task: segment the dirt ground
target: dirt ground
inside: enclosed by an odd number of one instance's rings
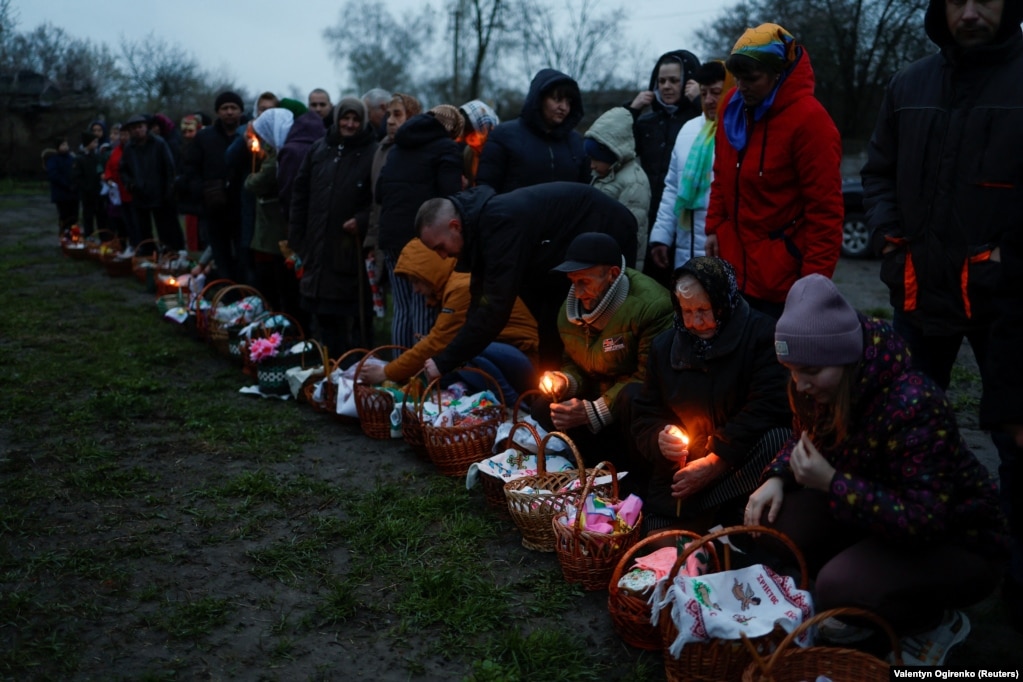
[[[395,638],[390,623],[356,617],[342,627],[312,628],[293,644],[293,655],[273,658],[267,653],[276,617],[304,609],[302,592],[281,584],[253,583],[245,544],[205,547],[199,534],[160,533],[158,542],[170,544],[177,561],[172,565],[141,561],[140,573],[130,576],[133,585],[173,585],[183,598],[190,593],[231,595],[235,610],[230,620],[201,648],[169,640],[157,630],[140,625],[140,615],[129,610],[131,604],[113,599],[103,613],[66,615],[87,628],[80,640],[85,653],[73,680],[139,679],[144,671],[169,671],[162,679],[399,680],[462,680],[469,672],[463,664],[423,652],[412,632]],[[402,441],[370,441],[355,427],[345,426],[304,409],[303,425],[316,435],[299,456],[279,465],[280,471],[358,488],[376,485],[379,476],[426,478],[434,474],[431,465],[411,456]],[[139,502],[96,503],[62,496],[36,508],[52,528],[51,544],[82,543],[96,548],[119,539],[103,535],[104,518],[117,519],[120,531],[154,514],[169,513],[167,529],[182,523],[180,512],[146,508]],[[1008,628],[997,595],[970,610],[974,633],[957,658],[968,665],[1023,665],[1022,640]],[[590,593],[577,600],[574,610],[549,614],[551,618],[567,621],[595,650],[606,649],[628,666],[644,660],[659,671],[659,654],[641,653],[622,644],[612,629],[604,593]],[[13,210],[0,203],[0,249],[22,239],[60,259],[53,237],[54,208],[41,197]],[[887,307],[886,291],[877,276],[877,261],[841,261],[834,280],[859,309],[872,310]],[[964,405],[959,415],[969,443],[994,473],[997,460],[987,435],[976,429],[975,401],[980,392],[979,380],[969,380],[976,366],[967,350],[960,359],[967,371],[950,393],[954,403]],[[176,487],[175,472],[185,480],[196,471],[221,470],[225,476],[245,468],[246,462],[217,460],[201,453],[179,453],[169,441],[160,452],[150,452],[149,462],[161,459],[161,477],[168,490]],[[557,566],[555,557],[523,550],[514,527],[507,523],[490,550],[491,560],[520,575]],[[0,424],[0,471],[48,446],[21,438],[17,424]],[[171,368],[187,379],[221,371],[219,358],[197,352],[194,365]],[[124,281],[125,296],[143,310],[152,299],[132,282]],[[0,552],[30,551],[0,525]],[[339,566],[347,564],[349,548],[340,546],[333,557]],[[139,435],[151,449],[153,436],[140,424]],[[129,436],[117,446],[129,451],[138,447]],[[39,271],[60,278],[59,269],[41,267]],[[409,659],[417,659],[416,674],[409,673]],[[276,602],[273,610],[260,607],[269,600]],[[98,268],[89,278],[105,277]],[[153,312],[153,328],[162,324]],[[293,404],[281,404],[280,409],[296,409]],[[489,514],[480,501],[478,512]],[[12,624],[0,623],[0,631]]]

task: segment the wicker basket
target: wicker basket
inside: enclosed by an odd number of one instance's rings
[[[315,392],[316,384],[325,377],[331,366],[331,361],[324,346],[314,338],[305,339],[312,346],[313,352],[302,353],[300,366],[304,370],[309,370],[319,366],[323,373],[315,373],[305,379],[296,399],[300,402],[308,402],[316,412],[324,412],[326,406],[322,404],[314,404],[309,400]]]
[[[338,422],[349,425],[360,426],[360,422],[357,416],[354,417],[337,413],[338,390],[338,386],[328,380],[324,393],[329,401],[330,411],[332,415]],[[350,366],[354,366],[362,356],[369,353],[371,349],[361,348],[355,348],[347,351],[337,358],[332,366],[331,373],[335,370],[343,370]]]
[[[154,276],[155,288],[155,292],[157,297],[169,295],[175,295],[181,288],[177,275],[157,272]],[[131,274],[130,268],[128,274]]]
[[[551,522],[554,516],[567,506],[575,504],[586,483],[586,477],[593,470],[586,470],[582,457],[572,440],[565,433],[553,431],[542,438],[537,459],[537,473],[507,482],[504,489],[510,515],[522,534],[522,543],[525,548],[545,552],[554,552],[556,540]],[[554,437],[567,443],[576,460],[577,471],[546,472],[546,452],[547,443]],[[602,495],[610,494],[610,486],[601,485],[596,490]],[[578,487],[571,490],[566,489],[574,481],[578,481]],[[542,490],[552,491],[549,494],[541,494],[535,491]]]
[[[307,354],[317,357],[321,354],[320,350],[311,346],[297,354],[282,354],[296,344],[305,341],[305,335],[300,324],[288,314],[277,312],[266,312],[258,318],[259,323],[252,335],[247,338],[239,337],[238,346],[242,359],[245,372],[256,377],[260,391],[268,394],[283,395],[291,391],[287,379],[287,371],[304,363]],[[278,326],[291,332],[282,333],[282,338],[278,349],[281,354],[271,358],[267,358],[257,363],[253,362],[249,356],[249,342],[255,338],[268,338],[274,333],[278,332]],[[279,321],[288,323],[269,327],[269,323]]]
[[[373,385],[356,382],[354,389],[355,401],[361,427],[365,435],[373,439],[386,440],[392,437],[391,433],[392,429],[391,416],[395,406],[394,398],[392,394]],[[406,346],[396,345],[385,345],[376,348],[363,356],[357,364],[355,374],[357,378],[361,373],[365,362],[370,358],[385,350],[408,350]]]
[[[63,255],[70,258],[78,260],[83,260],[88,258],[85,241],[79,236],[77,240],[73,239],[69,234],[60,236],[60,247]]]
[[[504,479],[481,473],[480,481],[483,492],[485,503],[504,518],[511,518],[505,493],[505,483]],[[508,435],[508,449],[513,449],[519,451],[520,459],[530,453],[521,446],[515,443],[513,436],[517,430],[524,429],[531,435],[537,445],[537,453],[541,448],[541,438],[535,428],[529,423],[516,420],[518,404],[517,400],[516,408],[513,412],[513,423]]]
[[[745,638],[743,642],[750,646],[750,655],[753,660],[742,673],[742,682],[799,682],[825,676],[833,682],[889,682],[891,665],[865,652],[846,648],[819,646],[803,648],[793,646],[794,640],[805,631],[831,617],[844,617],[863,618],[874,621],[889,638],[897,665],[902,666],[901,650],[898,638],[888,623],[878,615],[863,609],[848,607],[824,611],[805,621],[788,634],[769,658],[762,657]]]
[[[683,647],[679,659],[669,653],[669,648],[678,635],[678,631],[666,608],[659,614],[659,628],[661,635],[666,678],[670,682],[739,682],[747,666],[753,661],[751,652],[755,651],[761,656],[768,655],[777,649],[787,634],[780,626],[766,635],[746,640],[731,640],[715,639],[709,642],[690,642]],[[723,550],[724,560],[720,559],[712,541],[727,536],[761,534],[775,538],[788,548],[797,561],[800,571],[800,589],[807,590],[808,576],[805,560],[799,549],[788,537],[776,530],[761,526],[733,526],[704,536],[688,545],[675,562],[668,579],[673,580],[690,555],[702,547],[707,546],[714,571],[731,570],[731,547],[725,543]]]
[[[498,404],[481,410],[476,414],[481,420],[475,424],[444,427],[435,426],[424,419],[423,414],[424,399],[419,403],[418,418],[422,426],[425,446],[431,460],[443,476],[464,478],[472,464],[490,456],[496,437],[498,427],[505,417],[504,397],[500,387],[490,375],[477,368],[464,367],[459,372],[474,372],[480,374],[495,386]],[[436,403],[441,404],[439,379],[435,379],[425,389],[424,396],[428,396],[432,388],[436,387],[438,399]]]
[[[424,398],[426,384],[423,369],[409,380],[404,389],[401,408],[402,426],[402,434],[405,441],[419,458],[426,461],[430,461],[429,454],[426,448],[423,426],[417,414],[417,406]]]
[[[210,307],[204,305],[204,303],[209,303],[219,290],[235,284],[234,280],[226,279],[216,279],[207,283],[196,298],[194,307],[195,331],[195,335],[198,340],[208,340],[209,336]]]
[[[132,271],[138,281],[142,284],[155,289],[154,275],[160,252],[160,243],[151,238],[140,241],[135,248],[134,254],[131,259],[132,265]]]
[[[219,308],[247,297],[259,297],[264,311],[268,309],[267,301],[255,288],[241,284],[234,284],[218,290],[213,296],[208,314],[208,339],[215,349],[222,355],[234,359],[239,363],[243,363],[243,354],[241,346],[242,339],[239,333],[248,323],[238,323],[230,324],[216,319],[216,313]]]
[[[102,229],[95,232],[85,239],[86,253],[87,258],[99,262],[104,254],[110,252],[116,253],[121,250],[121,246],[120,241],[114,232],[108,229]]]
[[[642,516],[641,511],[632,529],[623,533],[611,534],[588,531],[583,528],[583,508],[598,476],[609,470],[612,477],[611,495],[605,498],[611,505],[620,502],[617,473],[611,462],[600,462],[587,477],[587,483],[575,506],[577,514],[574,524],[566,525],[567,510],[556,514],[552,520],[552,527],[556,538],[555,549],[566,582],[580,584],[585,591],[607,590],[610,578],[621,556],[637,543],[641,534]]]
[[[608,585],[608,607],[614,629],[619,636],[629,645],[641,649],[654,651],[662,649],[661,635],[657,627],[651,624],[651,605],[647,599],[629,594],[618,587],[619,580],[631,567],[636,558],[662,548],[674,545],[679,552],[683,551],[681,539],[698,540],[700,535],[687,530],[673,529],[655,533],[633,545],[620,559],[612,572]]]
[[[132,275],[132,262],[130,257],[124,257],[119,255],[119,249],[115,249],[101,252],[100,261],[109,277],[126,277]]]

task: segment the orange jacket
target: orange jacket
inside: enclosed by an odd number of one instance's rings
[[[442,259],[417,238],[410,241],[402,250],[394,270],[396,276],[415,277],[428,283],[434,292],[428,304],[441,306],[438,318],[428,335],[420,340],[414,347],[386,365],[385,372],[388,379],[397,383],[404,383],[423,367],[426,360],[436,355],[451,342],[464,324],[471,301],[469,273],[454,272],[456,258]],[[535,365],[537,360],[538,336],[536,321],[520,298],[516,299],[509,321],[495,341],[514,346],[523,352]]]

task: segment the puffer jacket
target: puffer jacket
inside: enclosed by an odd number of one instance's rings
[[[618,306],[611,308],[593,325],[573,323],[566,314],[567,306],[563,304],[558,316],[558,329],[565,348],[565,362],[560,370],[567,375],[574,390],[567,397],[576,397],[594,401],[604,423],[610,423],[616,399],[622,388],[629,383],[642,383],[646,375],[651,347],[655,337],[672,324],[672,307],[668,291],[655,280],[630,267],[624,270],[628,291]]]
[[[639,451],[652,465],[649,499],[644,500],[653,512],[673,519],[676,515],[676,501],[671,495],[671,484],[678,464],[663,457],[658,446],[658,434],[668,425],[677,425],[689,435],[689,460],[698,459],[712,452],[725,461],[732,470],[739,468],[764,434],[772,429],[791,427],[792,420],[785,389],[788,373],[777,360],[774,348],[774,320],[750,307],[741,299],[702,360],[696,358],[692,337],[685,331],[670,329],[655,337],[643,389],[633,403],[632,433]],[[671,295],[673,305],[678,312],[677,300]]]
[[[593,139],[609,148],[619,158],[606,177],[600,178],[593,174],[592,185],[629,208],[637,220],[637,224],[645,228],[639,231],[637,269],[642,269],[641,261],[646,249],[646,226],[648,222],[648,211],[651,201],[651,192],[648,178],[636,158],[635,145],[632,128],[632,116],[625,107],[617,107],[602,114],[586,132],[585,137]]]
[[[365,279],[361,245],[367,229],[371,199],[370,176],[371,164],[377,145],[373,131],[367,125],[351,139],[342,139],[335,123],[325,136],[314,142],[302,163],[293,185],[288,227],[289,245],[303,260],[304,273],[299,285],[302,298],[328,306],[333,302],[357,301]],[[349,234],[341,229],[342,224],[353,217],[358,221],[358,234]]]
[[[864,195],[870,226],[897,248],[884,255],[881,278],[890,288],[892,305],[927,335],[966,333],[990,324],[995,314],[993,303],[1001,266],[990,257],[1008,232],[1023,229],[1023,124],[1023,89],[1018,86],[1023,67],[1023,37],[1018,26],[1023,18],[1023,2],[1006,2],[999,32],[993,45],[968,49],[959,48],[946,27],[944,0],[932,0],[926,14],[926,32],[941,52],[918,60],[895,75],[888,85],[862,173]]]
[[[839,522],[895,542],[925,545],[938,541],[958,542],[987,556],[1004,556],[1007,547],[1006,524],[999,507],[996,485],[962,439],[953,411],[941,389],[924,373],[913,368],[904,340],[884,321],[860,316],[864,332],[864,352],[853,383],[852,411],[846,439],[831,448],[814,443],[836,471],[828,491],[830,511]],[[777,476],[795,484],[788,460],[804,426],[796,422],[793,436],[765,471],[764,479]]]
[[[454,272],[456,262],[454,258],[442,259],[417,239],[412,239],[401,252],[394,270],[396,276],[415,277],[428,283],[435,293],[429,303],[440,308],[437,320],[427,336],[384,368],[388,379],[400,383],[406,381],[422,368],[426,360],[440,352],[456,335],[464,323],[471,303],[469,273]],[[536,365],[538,338],[536,322],[521,299],[516,299],[508,321],[495,340],[518,348]]]
[[[533,78],[519,117],[500,124],[491,131],[482,152],[476,177],[476,185],[488,185],[500,194],[526,186],[555,181],[589,182],[590,174],[588,162],[582,144],[582,137],[574,130],[584,116],[582,101],[578,96],[571,102],[571,109],[565,120],[550,131],[546,131],[541,111],[544,95],[557,85],[576,84],[569,76],[553,69],[542,69]]]
[[[654,219],[665,184],[665,178],[669,167],[671,154],[677,137],[684,123],[701,114],[700,99],[690,102],[683,94],[678,106],[670,109],[655,98],[648,112],[632,111],[635,120],[634,127],[635,146],[641,164],[648,178],[651,190],[651,198],[648,209],[650,223]],[[676,50],[661,55],[656,62],[650,77],[649,90],[656,91],[659,68],[657,64],[668,57],[680,64],[682,71],[680,88],[689,80],[700,65],[698,58],[687,50]]]
[[[376,185],[376,200],[381,206],[377,245],[380,249],[398,252],[415,236],[415,217],[421,205],[429,199],[454,194],[462,189],[462,159],[458,146],[440,121],[431,112],[415,115],[399,128]]]
[[[797,59],[781,83],[774,102],[762,119],[750,125],[746,147],[739,152],[729,142],[724,121],[719,121],[715,142],[714,174],[705,228],[707,236],[717,235],[720,255],[735,268],[741,293],[768,302],[782,303],[795,280],[814,272],[831,278],[838,261],[842,242],[844,209],[841,187],[841,138],[831,118],[814,95],[814,78],[808,53],[800,46]],[[734,87],[726,96],[724,107],[740,94]]]

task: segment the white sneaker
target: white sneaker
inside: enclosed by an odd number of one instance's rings
[[[965,641],[971,630],[970,621],[964,612],[956,610],[946,613],[941,623],[934,629],[920,634],[901,638],[900,643],[904,665],[911,666],[942,666],[950,650],[955,646]],[[894,652],[887,657],[890,663],[894,663]]]
[[[865,640],[875,632],[870,628],[850,624],[833,617],[829,617],[820,623],[818,627],[818,634],[820,638],[831,644],[850,644]]]

